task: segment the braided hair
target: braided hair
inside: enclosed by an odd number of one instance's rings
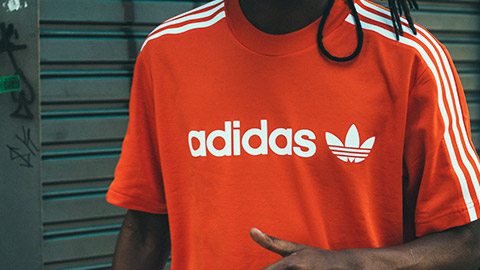
[[[357,45],[354,51],[350,56],[344,57],[338,57],[329,53],[324,46],[323,41],[323,32],[327,18],[333,6],[335,0],[329,0],[324,14],[321,19],[317,35],[317,41],[319,49],[322,53],[330,59],[337,62],[344,62],[349,61],[358,56],[362,48],[363,42],[363,32],[358,14],[353,0],[347,0],[348,6],[352,13],[355,22],[357,38]],[[388,0],[389,9],[390,9],[392,23],[397,40],[399,40],[399,36],[404,34],[401,21],[402,12],[404,13],[410,27],[414,34],[417,33],[410,13],[410,9],[414,8],[418,10],[418,6],[415,0]]]

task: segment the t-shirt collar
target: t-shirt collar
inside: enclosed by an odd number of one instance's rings
[[[311,46],[316,45],[317,39],[317,33],[320,21],[320,18],[309,25],[297,31],[288,34],[276,35],[265,33],[255,27],[247,20],[242,11],[239,4],[239,0],[225,0],[227,20],[229,26],[233,34],[240,43],[249,49],[261,54],[275,56],[283,55],[293,53],[304,49]],[[350,11],[345,0],[336,0],[333,6],[325,26],[324,33],[324,38],[326,37],[339,27],[344,22]]]

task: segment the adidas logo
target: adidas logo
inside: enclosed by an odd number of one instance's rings
[[[371,137],[365,141],[360,145],[360,139],[358,131],[355,125],[352,124],[347,133],[345,140],[345,144],[333,134],[328,132],[325,133],[326,141],[329,147],[329,148],[336,157],[345,162],[355,163],[359,163],[363,161],[367,158],[370,153],[375,141],[375,137]]]

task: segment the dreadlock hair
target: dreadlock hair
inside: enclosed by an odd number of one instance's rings
[[[327,51],[323,43],[323,32],[327,18],[333,6],[335,0],[329,0],[324,13],[321,19],[317,35],[317,41],[319,49],[322,53],[330,59],[337,62],[344,62],[349,61],[359,55],[363,45],[363,32],[358,14],[353,0],[347,0],[348,6],[352,13],[355,23],[357,38],[357,45],[354,51],[350,56],[344,57],[338,57],[331,54]],[[402,13],[404,13],[409,25],[415,36],[417,33],[410,13],[410,9],[414,8],[418,10],[418,6],[415,0],[388,0],[389,7],[393,26],[397,41],[399,40],[399,35],[404,35],[401,19]]]

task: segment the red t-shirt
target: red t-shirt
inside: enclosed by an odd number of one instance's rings
[[[418,35],[414,36],[404,24],[405,35],[396,41],[388,11],[365,0],[356,1],[364,34],[363,49],[355,59],[345,63],[333,62],[318,52],[316,38],[319,21],[293,33],[282,35],[269,35],[253,27],[244,17],[237,0],[215,1],[166,21],[149,35],[137,59],[130,103],[130,120],[115,178],[107,195],[108,202],[122,207],[154,213],[168,213],[171,233],[173,269],[257,269],[278,260],[279,256],[257,246],[249,237],[249,228],[256,227],[273,236],[307,245],[330,249],[359,248],[397,245],[417,237],[474,221],[480,214],[479,162],[470,138],[469,118],[462,87],[447,51],[423,28],[417,25]],[[325,27],[324,42],[327,50],[337,56],[348,56],[357,46],[355,27],[347,5],[342,1],[336,1]]]

